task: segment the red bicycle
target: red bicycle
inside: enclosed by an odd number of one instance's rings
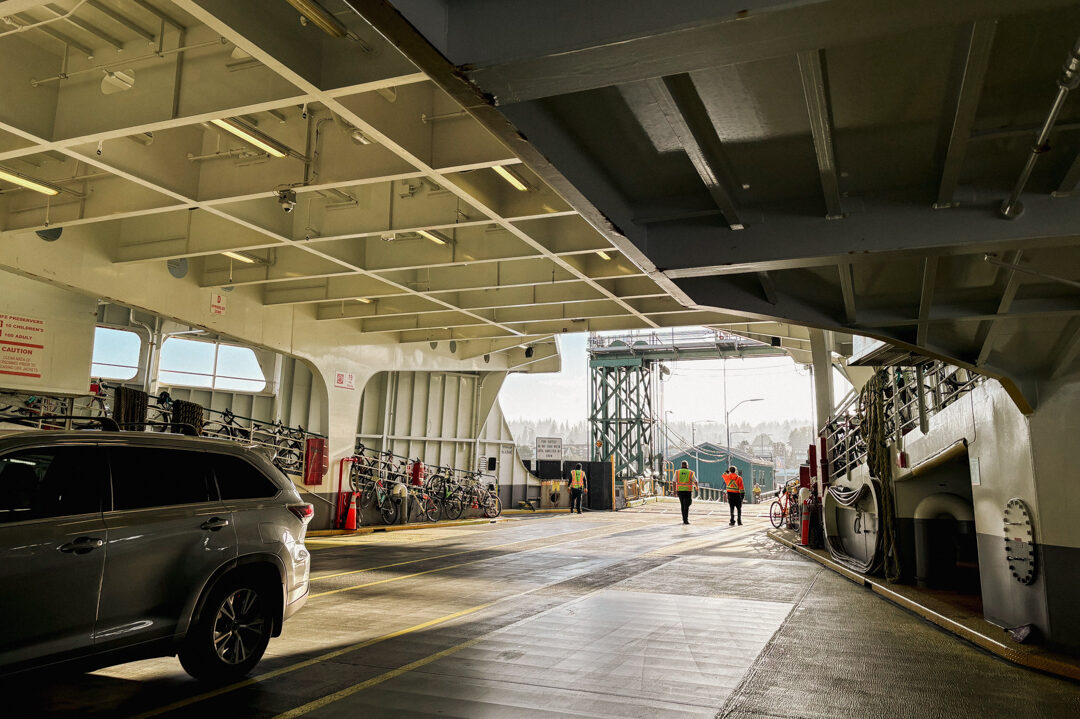
[[[778,529],[786,524],[789,529],[795,530],[799,527],[800,517],[800,512],[797,494],[798,490],[797,483],[789,483],[770,507],[770,520],[773,526]]]

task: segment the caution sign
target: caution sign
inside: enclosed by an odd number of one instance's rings
[[[335,387],[344,389],[353,390],[355,389],[355,376],[353,373],[341,372],[335,372]]]
[[[7,314],[0,314],[0,375],[40,378],[44,362],[46,325],[45,320],[33,317]]]

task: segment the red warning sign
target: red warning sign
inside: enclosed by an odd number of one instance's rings
[[[38,318],[0,313],[0,375],[6,375],[35,378],[41,377],[45,348],[45,337],[46,325],[44,320]]]

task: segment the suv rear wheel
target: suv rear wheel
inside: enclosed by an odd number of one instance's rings
[[[238,576],[225,579],[212,590],[200,618],[190,629],[179,654],[180,663],[188,673],[197,679],[215,681],[236,679],[249,673],[260,660],[270,640],[273,628],[270,597],[264,584],[252,577]]]

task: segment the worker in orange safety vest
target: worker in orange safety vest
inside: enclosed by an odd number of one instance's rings
[[[736,525],[736,510],[738,514],[738,525],[742,526],[741,515],[741,507],[745,492],[743,480],[735,466],[729,466],[728,472],[723,475],[726,490],[726,494],[730,508],[730,520],[729,525]]]
[[[573,513],[576,505],[577,514],[581,514],[581,507],[582,497],[585,487],[586,473],[582,470],[582,465],[578,463],[575,469],[570,472],[570,512]]]
[[[680,469],[676,470],[675,475],[676,490],[680,501],[683,524],[689,524],[688,517],[689,508],[692,502],[692,492],[699,486],[694,472],[688,468],[688,461],[682,461]]]

